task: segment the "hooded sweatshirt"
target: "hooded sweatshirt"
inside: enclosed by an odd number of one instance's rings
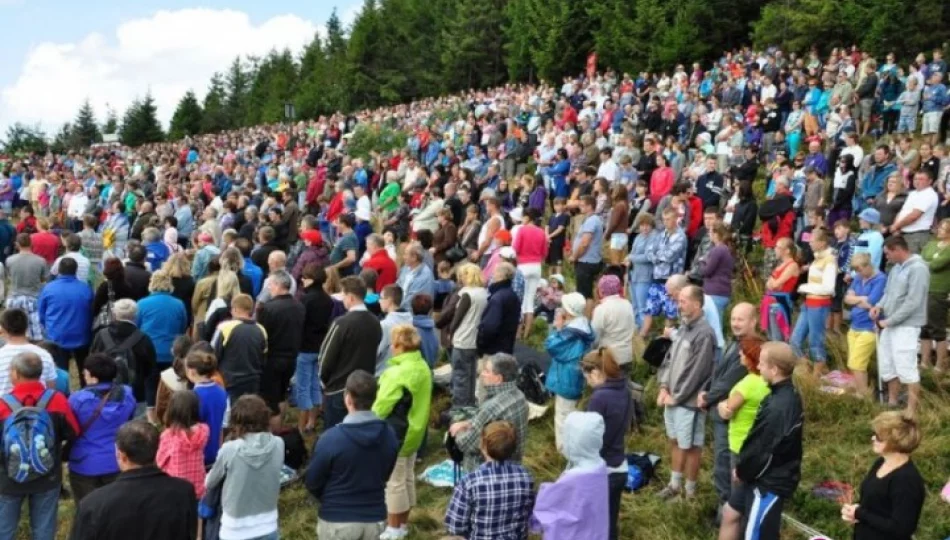
[[[395,326],[406,324],[413,325],[413,317],[411,313],[401,310],[388,313],[384,319],[380,323],[382,332],[382,336],[377,349],[376,370],[375,376],[378,378],[387,367],[387,362],[391,355],[390,350],[390,333]]]
[[[215,488],[223,481],[220,540],[245,540],[267,535],[278,530],[278,512],[277,505],[280,487],[280,472],[284,458],[284,440],[267,432],[249,433],[238,439],[226,442],[219,450],[218,458],[207,476],[205,483],[208,489]]]
[[[395,465],[399,448],[393,428],[370,411],[355,411],[346,416],[342,423],[326,431],[317,441],[305,478],[306,487],[320,502],[319,519],[332,523],[349,522],[376,523],[386,519],[387,513],[384,495],[385,487]]]
[[[541,485],[537,497],[531,522],[532,532],[542,532],[545,540],[564,540],[580,538],[592,540],[607,540],[609,531],[608,502],[608,475],[606,466],[600,454],[605,428],[603,417],[599,414],[591,412],[572,412],[566,417],[563,428],[563,452],[568,461],[568,468],[555,483],[545,483]]]
[[[421,349],[422,355],[429,367],[433,368],[439,356],[439,342],[438,335],[435,329],[435,323],[433,319],[430,315],[414,315],[411,322],[419,334],[421,339]]]
[[[166,428],[161,434],[159,448],[156,457],[156,465],[171,476],[187,480],[195,486],[196,495],[199,499],[204,495],[205,485],[204,449],[209,439],[210,430],[207,424],[197,423],[188,430],[175,427]]]
[[[585,317],[576,317],[561,329],[552,328],[545,342],[545,348],[552,358],[549,366],[545,381],[546,388],[553,393],[565,399],[576,400],[580,398],[584,388],[585,381],[580,368],[581,359],[595,341],[595,335],[590,323]]]
[[[72,394],[69,398],[69,403],[79,425],[86,428],[76,440],[69,455],[69,472],[89,476],[95,476],[119,473],[115,452],[115,436],[121,425],[131,419],[135,411],[136,399],[130,386],[121,385],[113,388],[111,383],[94,384]],[[106,392],[109,395],[97,418],[93,419]]]
[[[893,265],[888,274],[883,297],[877,306],[881,308],[884,319],[888,321],[888,327],[922,327],[927,323],[926,312],[921,306],[926,306],[929,292],[930,274],[927,265],[919,255],[911,255],[907,260],[900,264]]]

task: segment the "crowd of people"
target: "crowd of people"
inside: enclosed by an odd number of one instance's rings
[[[445,515],[445,533],[461,538],[615,538],[629,468],[626,443],[640,403],[629,387],[642,342],[669,343],[655,377],[670,449],[669,480],[655,495],[668,500],[696,498],[709,416],[720,539],[779,538],[782,508],[801,482],[804,406],[791,376],[802,363],[818,378],[835,362],[852,376],[851,391],[861,399],[874,395],[868,374],[874,361],[888,410],[872,420],[874,463],[855,500],[840,509],[858,539],[910,539],[917,527],[926,488],[910,457],[919,443],[920,371],[946,372],[950,266],[950,158],[943,143],[950,120],[946,64],[939,50],[902,65],[890,54],[881,62],[856,47],[800,56],[775,49],[732,51],[710,66],[634,76],[610,72],[565,78],[562,87],[518,85],[280,126],[258,127],[135,148],[110,148],[4,159],[0,181],[0,267],[9,283],[0,320],[0,384],[4,474],[0,474],[0,540],[15,539],[23,499],[29,500],[33,539],[54,538],[65,463],[76,510],[71,538],[206,538],[271,540],[279,537],[280,472],[296,433],[320,432],[303,480],[319,504],[319,538],[406,539],[416,496],[417,462],[429,446],[436,366],[450,365],[447,447],[463,468]],[[529,427],[517,348],[534,330],[536,318],[546,320],[544,386],[553,399],[554,445],[569,464],[557,481],[539,485],[523,462]],[[350,155],[352,138],[385,125],[409,133],[393,150]],[[827,336],[847,336],[847,358],[830,358]],[[736,299],[741,284],[763,293],[758,305]]]

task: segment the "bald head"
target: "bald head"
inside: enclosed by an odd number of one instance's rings
[[[277,250],[269,254],[267,262],[268,262],[269,271],[272,272],[282,269],[286,266],[287,258],[285,252]]]
[[[756,308],[751,303],[743,302],[733,306],[730,316],[730,323],[733,335],[737,338],[753,335],[755,333],[756,317]]]

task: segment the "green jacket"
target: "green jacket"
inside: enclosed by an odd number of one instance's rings
[[[399,453],[400,458],[410,456],[419,450],[429,419],[432,389],[432,377],[430,369],[423,358],[420,351],[412,351],[390,358],[388,362],[388,366],[379,379],[379,386],[376,399],[372,410],[379,418],[386,419],[403,396],[404,390],[412,394],[412,402],[408,416],[409,427],[405,439]]]
[[[932,240],[925,245],[921,252],[921,256],[926,263],[930,272],[930,281],[929,294],[945,294],[950,293],[950,247],[942,249],[938,249],[938,240]]]
[[[379,203],[380,208],[387,212],[391,212],[399,207],[399,196],[401,192],[401,187],[399,183],[395,181],[388,182],[380,194]]]

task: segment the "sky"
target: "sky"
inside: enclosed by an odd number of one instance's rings
[[[0,0],[0,21],[4,22],[0,59],[0,139],[12,123],[39,124],[51,137],[63,123],[73,120],[84,99],[89,99],[100,122],[104,121],[108,105],[120,116],[132,101],[150,91],[156,100],[159,118],[166,128],[180,97],[191,88],[202,100],[213,72],[226,70],[236,55],[264,55],[271,49],[289,47],[297,54],[316,32],[322,32],[334,6],[346,27],[353,20],[363,2],[359,0],[284,0],[280,1],[204,0],[200,3],[183,0],[79,0]]]

